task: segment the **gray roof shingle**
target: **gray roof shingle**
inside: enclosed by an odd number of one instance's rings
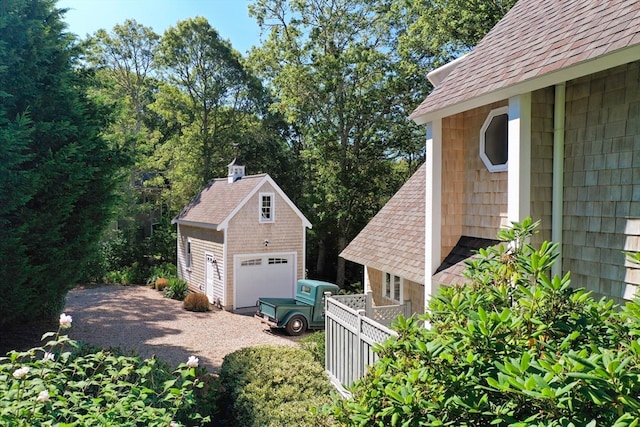
[[[245,176],[233,183],[229,183],[227,178],[220,178],[209,181],[202,191],[196,195],[176,217],[173,222],[187,222],[212,225],[217,226],[227,219],[234,210],[256,187],[267,175],[265,174]]]
[[[421,104],[411,115],[413,119],[449,106],[461,103],[486,94],[575,65],[624,48],[640,44],[640,0],[630,0],[586,1],[582,0],[520,0],[468,55]]]

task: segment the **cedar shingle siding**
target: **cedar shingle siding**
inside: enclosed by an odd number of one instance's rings
[[[628,237],[627,231],[630,220],[640,217],[640,61],[567,82],[566,116],[564,222],[564,269],[572,271],[572,285],[586,288],[598,294],[622,298],[625,293],[625,277],[627,273],[622,252],[626,248]]]

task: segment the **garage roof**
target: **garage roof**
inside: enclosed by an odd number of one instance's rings
[[[174,223],[197,226],[221,230],[225,228],[228,222],[235,214],[265,183],[269,183],[274,189],[300,217],[305,227],[311,228],[311,224],[268,174],[253,175],[245,176],[231,183],[226,178],[219,178],[209,181],[202,191],[196,195],[172,221]]]

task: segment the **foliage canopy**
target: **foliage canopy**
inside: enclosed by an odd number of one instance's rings
[[[537,249],[526,243],[536,226],[528,219],[499,234],[505,243],[499,247],[481,251],[478,258],[468,263],[468,284],[442,289],[431,301],[428,313],[422,319],[432,324],[429,330],[416,319],[400,320],[397,325],[399,336],[378,348],[380,359],[353,388],[353,399],[334,402],[333,413],[343,425],[417,426],[475,426],[479,425],[516,426],[636,426],[640,421],[640,340],[640,301],[629,302],[621,311],[611,300],[596,301],[584,290],[570,288],[569,275],[550,278],[548,274],[554,259],[556,246],[545,242]]]
[[[55,9],[53,0],[12,0],[4,2],[0,14],[0,134],[0,257],[3,261],[0,265],[0,323],[51,316],[57,314],[62,307],[67,290],[77,281],[87,260],[95,249],[101,234],[111,215],[118,168],[125,164],[125,158],[100,135],[110,117],[109,110],[87,98],[86,93],[91,75],[79,69],[76,62],[78,52],[71,37],[65,33],[60,11]]]

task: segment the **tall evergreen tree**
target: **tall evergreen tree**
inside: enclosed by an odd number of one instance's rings
[[[114,201],[113,191],[118,170],[123,164],[123,159],[100,135],[110,114],[98,105],[88,100],[86,90],[89,76],[81,71],[75,61],[77,54],[73,37],[64,31],[63,12],[55,7],[55,0],[0,0],[0,139],[0,294],[0,324],[55,316],[63,307],[65,295],[81,275],[86,261],[95,249],[98,239],[109,220]]]

